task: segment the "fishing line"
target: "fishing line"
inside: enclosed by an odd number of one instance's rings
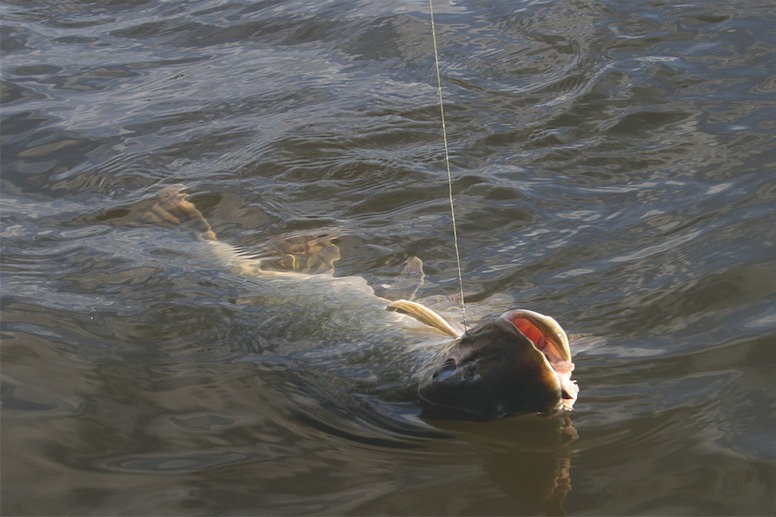
[[[429,0],[429,8],[437,82],[442,132],[444,147],[444,156],[447,175],[449,204],[451,216],[453,238],[459,285],[462,317],[464,328],[468,328],[466,320],[466,314],[461,263],[459,249],[454,203],[452,179],[449,155],[449,151],[444,111],[443,95],[436,33],[435,26],[433,6],[433,0]]]

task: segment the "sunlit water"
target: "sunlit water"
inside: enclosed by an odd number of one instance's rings
[[[362,275],[376,287],[392,282],[408,255],[423,258],[428,278],[420,296],[455,297],[457,291],[427,3],[419,1],[15,1],[2,4],[2,56],[2,514],[379,514],[772,515],[776,510],[776,459],[774,133],[776,126],[775,20],[772,1],[435,2],[464,282],[470,319],[522,306],[555,316],[570,333],[581,393],[568,420],[526,416],[487,423],[425,421],[413,405],[393,404],[301,372],[288,362],[289,342],[255,330],[264,315],[249,281],[196,259],[188,233],[122,224],[129,208],[149,200],[163,186],[183,182],[222,240],[249,248],[288,231],[337,229],[342,256],[337,275]],[[304,321],[311,336],[326,321]],[[391,364],[384,356],[374,358],[377,369]]]

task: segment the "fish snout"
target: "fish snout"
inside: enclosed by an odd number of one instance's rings
[[[573,368],[565,332],[555,320],[530,311],[517,310],[508,312],[469,331],[441,356],[419,388],[420,402],[433,413],[455,413],[481,419],[496,418],[514,414],[531,412],[548,413],[564,408],[570,409],[576,397],[577,387],[570,377]]]

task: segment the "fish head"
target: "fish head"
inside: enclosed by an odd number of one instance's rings
[[[431,413],[454,413],[482,419],[495,418],[521,413],[550,413],[563,409],[571,409],[578,393],[576,383],[570,379],[573,368],[567,335],[554,319],[536,312],[520,309],[505,313],[466,332],[439,355],[418,388],[421,401]]]

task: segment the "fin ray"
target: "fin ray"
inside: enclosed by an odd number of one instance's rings
[[[443,333],[453,337],[458,337],[462,334],[452,326],[446,319],[436,312],[418,303],[409,300],[401,299],[390,303],[386,307],[387,310],[411,316],[420,322],[432,327]]]

